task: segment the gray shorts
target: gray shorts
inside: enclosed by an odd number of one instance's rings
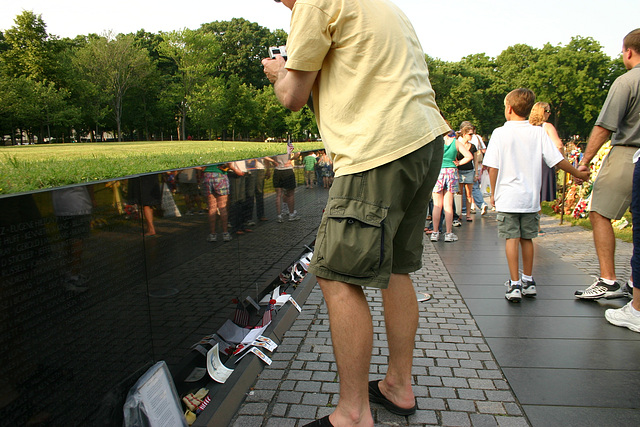
[[[313,258],[308,270],[318,277],[361,286],[368,286],[382,289],[387,288],[391,273],[406,274],[421,269],[422,263],[424,221],[433,187],[440,172],[444,145],[441,136],[427,145],[397,160],[365,172],[337,177],[329,192],[329,198],[319,227]]]
[[[498,236],[502,238],[509,239],[521,238],[524,239],[532,239],[538,236],[540,215],[536,212],[532,213],[511,213],[497,212],[496,219],[498,222]]]
[[[606,218],[611,219],[620,219],[630,206],[631,201],[633,177],[634,165],[632,159],[634,154],[638,147],[618,146],[614,146],[604,160],[594,184],[589,209],[590,211],[594,211]]]

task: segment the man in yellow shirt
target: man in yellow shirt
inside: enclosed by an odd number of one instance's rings
[[[273,84],[276,95],[285,108],[297,111],[307,103],[311,93],[318,126],[325,146],[333,161],[335,178],[318,232],[314,255],[309,271],[316,275],[328,307],[334,351],[340,379],[340,401],[332,414],[314,422],[309,426],[374,426],[368,400],[383,404],[386,409],[400,415],[411,415],[417,408],[411,382],[412,359],[418,320],[417,298],[409,274],[421,268],[423,231],[429,199],[440,169],[443,149],[442,135],[450,130],[439,112],[429,80],[425,57],[412,25],[404,14],[389,0],[281,0],[292,11],[291,28],[287,44],[287,60],[280,56],[263,60],[266,75]],[[379,288],[382,292],[389,352],[389,365],[385,378],[367,383],[373,340],[372,320],[363,286]]]

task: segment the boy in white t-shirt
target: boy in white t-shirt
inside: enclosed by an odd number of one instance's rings
[[[541,127],[529,124],[527,118],[535,101],[535,95],[530,89],[520,88],[509,93],[505,98],[505,125],[494,130],[484,158],[484,165],[488,167],[491,184],[491,204],[496,206],[499,236],[506,239],[506,254],[511,278],[504,284],[507,286],[506,299],[513,302],[519,302],[522,296],[536,296],[535,282],[532,276],[534,249],[532,239],[538,235],[541,177],[541,162],[543,161],[550,167],[556,166],[582,180],[588,180],[590,173],[578,171],[560,153]],[[522,248],[523,269],[522,280],[519,275],[519,247]]]

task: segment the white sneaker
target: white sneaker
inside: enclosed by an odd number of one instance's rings
[[[523,279],[521,279],[522,286],[522,290],[521,291],[522,295],[528,297],[532,297],[537,296],[536,285],[535,280],[530,281]]]
[[[519,302],[521,301],[522,293],[522,286],[520,285],[511,285],[511,280],[506,280],[508,281],[504,283],[507,288],[507,290],[505,294],[505,297],[508,301],[513,302]]]
[[[296,221],[301,219],[301,217],[297,212],[295,209],[294,212],[289,214],[289,221]]]
[[[487,211],[487,206],[488,205],[484,204],[481,209],[481,215],[485,215]]]
[[[222,235],[224,243],[225,242],[228,242],[232,240],[232,237],[230,233],[228,232],[226,232]]]
[[[584,290],[579,290],[575,291],[574,296],[581,299],[589,299],[593,300],[601,298],[609,299],[625,297],[625,294],[621,287],[619,282],[615,281],[613,285],[606,284],[601,278],[594,276],[596,279],[593,284]]]
[[[284,215],[280,214],[278,215],[277,216],[277,222],[279,223],[283,223],[283,216]]]
[[[430,240],[433,242],[437,242],[439,240],[440,232],[432,232],[430,236]]]
[[[626,305],[619,309],[607,309],[605,312],[605,316],[606,320],[612,324],[617,326],[626,327],[631,330],[635,332],[640,332],[640,317],[634,315],[632,311],[631,302],[626,304]]]
[[[217,234],[214,234],[212,233],[208,235],[207,240],[209,242],[217,242]]]
[[[458,240],[458,237],[452,232],[450,233],[445,233],[444,236],[444,241],[447,242],[454,242]]]

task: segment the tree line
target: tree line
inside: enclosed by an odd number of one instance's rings
[[[141,30],[134,34],[91,34],[70,39],[48,34],[42,17],[29,10],[15,17],[13,27],[0,34],[0,137],[4,136],[5,144],[17,144],[25,136],[39,142],[65,142],[102,139],[106,135],[118,140],[183,140],[187,139],[260,140],[268,137],[291,137],[298,140],[309,139],[317,134],[316,118],[307,107],[298,112],[288,111],[279,104],[262,70],[261,61],[270,46],[285,45],[287,34],[281,30],[273,31],[241,18],[202,24],[199,29],[152,33]],[[482,54],[470,55],[457,62],[447,62],[426,56],[438,104],[453,128],[465,119],[476,123],[480,132],[486,134],[503,123],[503,98],[511,89],[522,86],[531,88],[539,98],[552,104],[554,123],[563,136],[586,136],[614,79],[625,71],[622,60],[609,58],[593,38],[574,37],[567,46],[546,45],[540,49],[520,44],[508,48],[495,59]]]

